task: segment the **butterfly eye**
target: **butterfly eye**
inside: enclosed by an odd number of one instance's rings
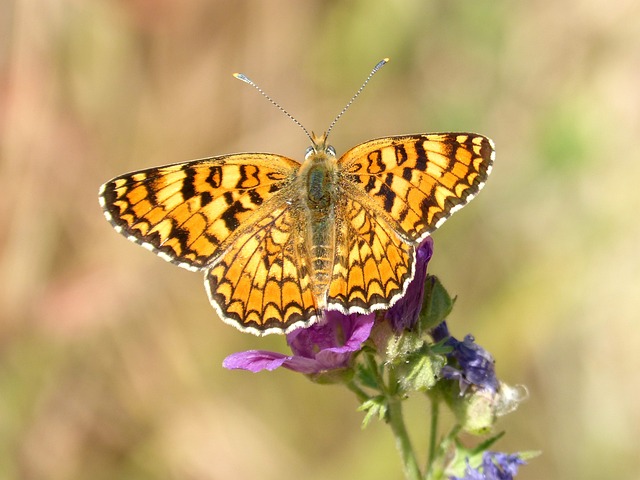
[[[314,153],[314,148],[311,146],[307,148],[305,154],[305,159],[307,159],[310,155]]]
[[[330,145],[328,146],[327,146],[326,150],[328,154],[335,157],[336,156],[336,152],[334,147]]]

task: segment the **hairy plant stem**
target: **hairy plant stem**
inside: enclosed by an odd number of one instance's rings
[[[389,373],[389,387],[387,392],[388,414],[388,422],[393,432],[396,443],[396,447],[401,457],[406,480],[421,480],[422,476],[408,432],[404,421],[402,409],[402,398],[398,395],[397,388],[397,382],[392,370]]]
[[[429,445],[427,465],[425,470],[426,474],[427,479],[431,473],[433,463],[436,455],[438,427],[439,413],[439,408],[440,404],[437,396],[430,396],[431,412],[431,419],[429,441]]]

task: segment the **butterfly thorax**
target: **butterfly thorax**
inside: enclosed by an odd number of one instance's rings
[[[311,267],[312,289],[318,303],[318,307],[322,309],[326,306],[326,294],[332,275],[335,247],[335,210],[337,175],[337,165],[334,148],[326,144],[326,136],[317,137],[313,136],[314,143],[308,150],[305,159],[298,173],[298,178],[301,184],[301,199],[306,211],[308,220],[305,242],[306,250],[308,257],[308,263]]]

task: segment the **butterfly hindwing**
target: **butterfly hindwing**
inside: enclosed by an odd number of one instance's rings
[[[483,186],[491,170],[494,154],[493,142],[484,136],[470,133],[438,133],[388,137],[363,143],[346,152],[339,161],[346,180],[355,184],[369,196],[376,209],[388,219],[395,230],[409,242],[418,243],[437,228],[453,213],[470,201]]]
[[[336,252],[332,278],[328,292],[329,296],[328,303],[330,309],[337,309],[346,313],[365,313],[385,307],[396,301],[403,293],[414,274],[414,247],[402,239],[393,229],[384,216],[378,215],[369,205],[371,201],[365,195],[345,186],[343,199],[337,205],[337,216],[340,220],[336,234]]]
[[[267,154],[236,154],[148,169],[123,175],[104,184],[100,191],[100,202],[107,218],[117,231],[167,260],[190,270],[199,270],[207,267],[233,235],[238,235],[238,229],[249,228],[254,217],[259,215],[261,205],[287,184],[299,167],[298,163],[285,157]]]
[[[321,315],[317,310],[317,303],[311,288],[310,270],[304,243],[307,223],[297,210],[285,202],[274,201],[268,215],[254,223],[252,228],[238,236],[224,253],[206,273],[205,284],[211,302],[224,320],[242,330],[261,335],[274,332],[285,332],[311,323]]]

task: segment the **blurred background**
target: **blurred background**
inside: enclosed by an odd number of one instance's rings
[[[430,269],[458,299],[449,327],[459,338],[470,332],[496,357],[498,375],[507,383],[528,385],[529,399],[497,425],[508,432],[496,447],[501,451],[540,450],[544,453],[522,469],[519,479],[638,479],[640,330],[640,223],[640,4],[633,0],[552,1],[376,0],[321,1],[259,0],[4,0],[0,8],[0,479],[245,479],[402,478],[390,429],[377,421],[362,432],[355,398],[343,388],[316,385],[289,370],[258,374],[224,371],[220,362],[231,352],[252,348],[287,351],[283,337],[256,338],[219,322],[207,300],[201,276],[172,266],[116,234],[102,216],[97,199],[99,184],[126,171],[236,151],[267,151],[301,159],[308,142],[302,131],[231,73],[246,72],[310,130],[323,131],[382,57],[392,58],[331,133],[338,153],[374,137],[429,131],[476,131],[494,138],[497,148],[496,166],[484,192],[434,235],[436,251]],[[417,397],[409,402],[409,417],[419,449],[425,451],[427,403]]]

